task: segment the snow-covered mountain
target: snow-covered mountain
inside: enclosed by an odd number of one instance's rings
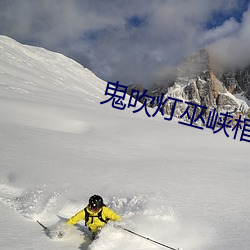
[[[237,249],[248,250],[250,245],[249,234],[250,203],[249,199],[250,189],[249,154],[249,142],[240,140],[240,131],[235,140],[233,138],[234,132],[228,131],[230,138],[226,136],[223,130],[215,134],[209,129],[201,130],[181,125],[177,118],[167,122],[160,113],[153,117],[147,117],[144,109],[134,114],[134,109],[127,107],[123,110],[113,108],[111,101],[101,105],[100,102],[110,97],[104,95],[107,84],[82,66],[62,55],[39,48],[22,45],[8,37],[0,36],[0,203],[1,221],[0,248],[6,250],[21,249],[32,249],[133,250],[142,249],[146,250],[163,249],[160,246],[122,230],[109,225],[102,231],[99,238],[91,244],[85,233],[84,222],[66,231],[62,239],[49,239],[35,220],[39,220],[52,229],[57,225],[65,222],[57,216],[68,218],[83,208],[87,204],[89,196],[96,193],[102,195],[106,204],[122,216],[124,227],[174,248],[181,247],[185,250],[233,250]],[[147,108],[151,114],[156,110]],[[128,96],[124,102],[128,103]]]
[[[249,68],[239,70],[229,71],[222,73],[218,71],[214,67],[209,51],[207,49],[203,49],[188,58],[177,68],[177,73],[176,78],[172,84],[157,86],[157,85],[147,91],[148,95],[156,97],[161,95],[163,93],[165,98],[170,97],[184,101],[176,105],[174,116],[179,118],[188,106],[185,102],[190,102],[207,108],[203,113],[204,122],[206,122],[209,116],[210,111],[216,110],[217,113],[224,113],[229,112],[229,114],[235,117],[239,117],[240,116],[249,119],[250,117],[250,109],[248,105],[250,102],[247,98],[249,95],[249,83],[250,85],[249,76]],[[168,100],[162,107],[164,113],[170,115],[172,112],[172,108],[174,101]],[[131,85],[128,90],[138,88],[138,86]],[[148,103],[149,106],[158,106],[157,101],[153,105]]]
[[[2,119],[8,121],[12,120],[16,122],[30,126],[55,130],[66,131],[74,133],[82,132],[87,126],[84,121],[78,118],[71,119],[72,115],[71,110],[63,109],[53,108],[48,104],[58,102],[67,103],[67,106],[71,106],[79,99],[82,105],[85,103],[99,102],[103,99],[103,95],[106,86],[105,82],[98,78],[90,71],[74,61],[60,54],[50,52],[44,49],[40,48],[22,45],[15,41],[7,37],[1,36],[0,43],[0,67],[1,105],[0,110]],[[69,94],[74,97],[75,101],[68,99]],[[5,109],[7,106],[9,111],[7,116]],[[33,105],[29,105],[32,100]]]
[[[250,66],[246,66],[248,67],[242,68],[227,70],[225,72],[217,74],[218,79],[224,83],[228,91],[233,94],[238,94],[243,97],[244,97],[248,100],[250,100]]]
[[[243,117],[249,118],[250,113],[250,109],[245,101],[237,98],[230,93],[227,89],[225,84],[219,80],[213,71],[208,50],[204,49],[186,59],[186,61],[178,68],[178,72],[177,77],[172,87],[168,89],[168,91],[166,95],[193,103],[199,104],[199,105],[207,107],[204,118],[208,118],[209,112],[215,108],[218,113],[225,112],[223,113],[229,112],[232,116],[236,116],[239,112]],[[178,117],[182,114],[187,105],[183,105],[185,106],[179,108],[179,113],[177,109],[176,116]]]
[[[12,90],[17,94],[21,93],[28,96],[35,96],[41,99],[43,98],[47,99],[53,90],[62,95],[69,92],[73,95],[84,95],[85,100],[94,98],[100,100],[105,88],[105,82],[98,78],[90,71],[74,61],[60,54],[48,51],[42,48],[23,45],[5,36],[1,36],[0,44],[1,80],[1,85],[4,90]]]

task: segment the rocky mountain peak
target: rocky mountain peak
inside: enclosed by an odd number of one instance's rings
[[[235,97],[231,94],[238,92],[244,92],[243,89],[245,89],[245,93],[250,93],[250,91],[247,92],[246,87],[249,89],[250,71],[250,66],[249,70],[226,72],[228,73],[220,74],[214,73],[213,68],[212,61],[208,50],[203,49],[189,57],[180,65],[176,79],[172,86],[167,90],[166,96],[169,96],[207,107],[206,113],[203,115],[206,117],[210,111],[216,108],[217,112],[228,112],[235,116],[239,114],[239,111],[244,117],[249,117],[249,108],[246,102]],[[186,104],[180,104],[184,106],[179,108],[179,113],[181,113]],[[169,108],[165,109],[169,111]],[[179,115],[177,111],[177,116]]]
[[[198,75],[202,75],[207,73],[206,72],[210,70],[210,64],[209,53],[207,49],[201,49],[201,50],[189,57],[177,68],[177,77],[194,77]]]
[[[201,50],[187,58],[178,68],[176,78],[171,85],[161,86],[148,90],[148,93],[152,96],[160,96],[161,93],[164,93],[165,97],[170,97],[182,100],[183,102],[178,103],[174,114],[176,117],[180,117],[188,106],[185,102],[189,102],[203,106],[207,108],[204,112],[204,121],[210,112],[215,108],[218,113],[224,113],[228,112],[235,117],[240,114],[247,118],[250,118],[250,110],[246,102],[235,97],[232,93],[237,93],[241,92],[248,93],[250,98],[250,90],[248,90],[250,85],[250,67],[246,70],[228,72],[221,74],[215,73],[208,49],[201,49]],[[173,101],[168,100],[163,108],[165,113],[170,115],[173,107]]]

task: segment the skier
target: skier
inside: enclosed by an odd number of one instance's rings
[[[94,239],[97,235],[101,228],[104,227],[106,223],[110,220],[119,222],[121,221],[121,217],[112,210],[110,208],[106,207],[101,196],[98,195],[94,195],[89,198],[89,203],[86,207],[70,218],[67,222],[67,224],[71,225],[75,224],[81,220],[85,220],[85,224],[89,229],[92,233],[92,238]]]

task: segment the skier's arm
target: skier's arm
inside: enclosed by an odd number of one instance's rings
[[[106,207],[105,208],[105,216],[106,218],[111,220],[114,221],[120,222],[122,220],[120,216],[120,215],[117,214],[112,210]]]
[[[69,219],[67,222],[67,224],[73,225],[80,221],[80,220],[84,220],[85,216],[85,212],[86,211],[82,210],[80,211]]]

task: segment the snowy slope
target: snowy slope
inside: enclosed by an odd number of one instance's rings
[[[108,226],[103,230],[98,240],[91,244],[80,227],[73,227],[62,240],[48,238],[36,222],[37,218],[52,228],[59,219],[57,215],[68,218],[85,206],[90,195],[97,193],[103,196],[106,204],[123,216],[122,225],[136,232],[173,247],[181,247],[186,250],[210,250],[214,249],[227,250],[235,249],[248,250],[250,245],[249,233],[250,195],[249,143],[226,137],[222,132],[214,135],[210,129],[200,130],[181,125],[177,120],[167,121],[159,115],[153,118],[148,118],[143,110],[134,114],[131,109],[120,110],[112,108],[110,102],[101,106],[100,101],[107,99],[104,95],[106,84],[92,73],[75,62],[61,55],[40,48],[24,46],[9,38],[0,36],[0,146],[1,150],[0,177],[0,198],[1,224],[0,249],[81,249],[102,250],[106,249],[137,250],[163,249],[161,247],[121,230]]]

